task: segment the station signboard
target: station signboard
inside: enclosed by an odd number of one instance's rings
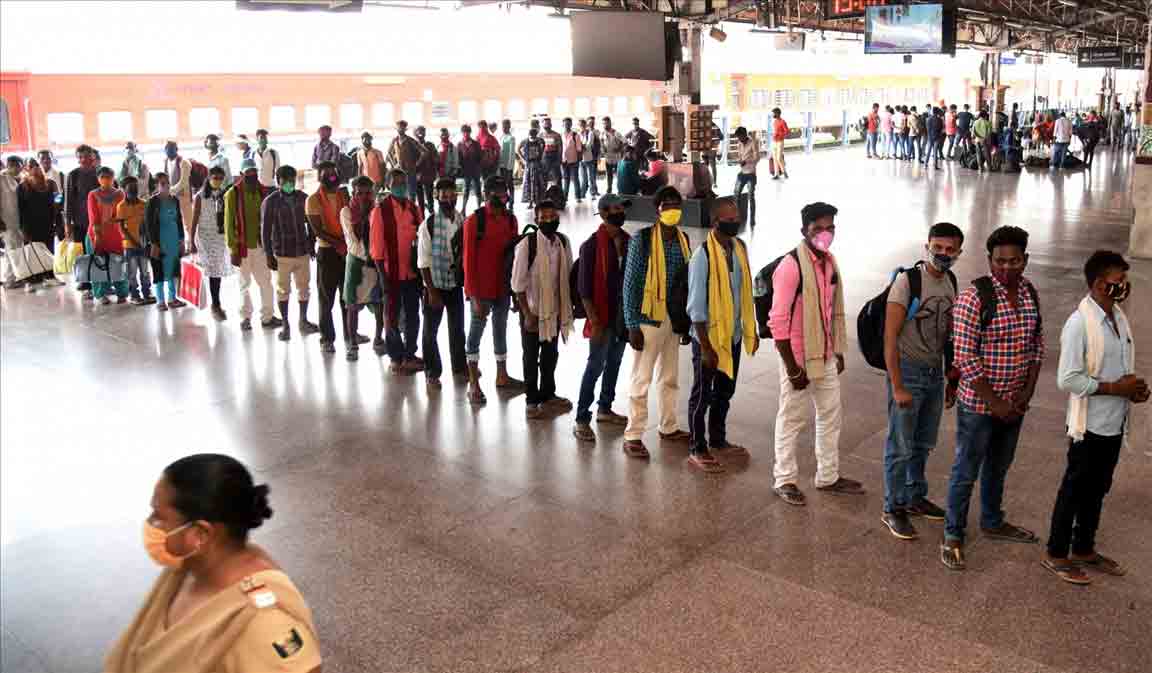
[[[1119,67],[1123,64],[1124,50],[1120,45],[1107,45],[1103,46],[1082,47],[1078,49],[1078,67],[1083,68],[1108,67]]]
[[[867,7],[900,4],[908,4],[907,0],[825,0],[824,15],[825,19],[835,19],[863,17]]]

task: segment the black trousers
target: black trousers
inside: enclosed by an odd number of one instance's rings
[[[521,329],[523,357],[523,367],[527,404],[536,405],[554,399],[556,391],[555,372],[558,359],[558,337],[545,341],[540,340],[538,332],[530,332],[525,329],[522,322]]]
[[[733,343],[733,378],[729,377],[718,369],[710,369],[703,366],[702,351],[698,341],[693,340],[692,345],[694,378],[689,400],[689,419],[691,438],[691,451],[696,452],[705,452],[710,447],[722,447],[726,445],[726,421],[730,405],[730,401],[734,394],[738,375],[742,346],[738,343]]]
[[[319,312],[319,326],[322,340],[335,343],[335,331],[332,312],[336,297],[340,297],[341,318],[343,338],[347,341],[346,324],[346,307],[342,294],[345,272],[345,256],[340,254],[334,247],[324,246],[317,250],[317,283],[320,301]]]
[[[1122,444],[1123,435],[1107,437],[1087,432],[1081,442],[1071,442],[1067,456],[1067,467],[1057,497],[1052,516],[1048,546],[1048,554],[1055,558],[1068,558],[1070,548],[1075,555],[1092,555],[1095,551],[1095,539],[1101,516],[1103,500],[1111,487]]]
[[[423,307],[424,315],[424,328],[422,334],[422,352],[425,363],[425,374],[431,378],[439,378],[443,372],[443,364],[438,343],[439,328],[445,312],[448,314],[448,333],[450,364],[453,373],[467,373],[465,346],[464,315],[464,305],[463,288],[457,287],[451,290],[440,290],[443,306],[436,307],[426,300]]]

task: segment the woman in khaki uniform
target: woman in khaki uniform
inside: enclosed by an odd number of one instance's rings
[[[149,556],[164,569],[134,620],[109,653],[105,663],[105,673],[320,673],[321,658],[310,612],[293,582],[262,549],[247,542],[248,533],[271,517],[267,485],[255,486],[248,470],[232,457],[214,454],[198,454],[181,459],[165,469],[153,492],[151,516],[144,523],[144,543]]]

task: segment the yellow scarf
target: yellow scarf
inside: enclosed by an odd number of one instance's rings
[[[651,229],[651,237],[650,254],[646,275],[641,313],[653,321],[664,322],[667,318],[666,293],[667,285],[663,230],[664,225],[658,220]],[[685,263],[688,259],[689,253],[682,233],[676,230],[677,236]]]
[[[706,241],[709,264],[708,287],[708,338],[718,356],[718,369],[730,378],[733,378],[733,352],[732,347],[734,323],[734,308],[731,285],[731,278],[724,248],[717,240],[714,233],[710,233]],[[742,276],[741,295],[742,339],[745,352],[750,355],[755,352],[759,341],[754,320],[755,312],[752,295],[752,279],[745,249],[741,243],[733,239],[733,254]]]

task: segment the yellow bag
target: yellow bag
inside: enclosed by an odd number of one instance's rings
[[[62,241],[55,253],[53,270],[56,275],[68,275],[72,274],[75,264],[77,258],[84,253],[83,243]]]

